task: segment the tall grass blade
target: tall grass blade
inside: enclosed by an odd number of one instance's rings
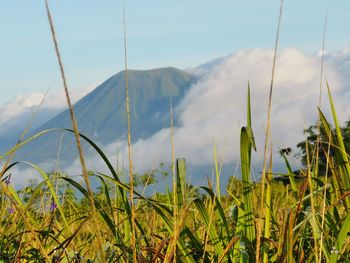
[[[252,140],[252,130],[248,127],[243,127],[241,130],[241,147],[240,145],[241,153],[241,167],[242,171],[243,191],[243,203],[245,215],[245,229],[244,231],[249,241],[253,241],[255,238],[255,231],[253,221],[253,214],[252,203],[253,199],[252,184],[250,177],[250,168],[251,148],[254,142]]]
[[[267,180],[266,197],[265,206],[266,204],[265,211],[265,221],[264,236],[264,240],[268,240],[270,238],[271,234],[271,224],[270,219],[271,221],[272,207],[271,189],[272,177],[272,150],[270,153],[270,162],[268,175]],[[265,245],[263,248],[263,262],[266,263],[268,262],[268,255],[269,257],[268,251],[268,247]]]
[[[215,170],[216,186],[217,199],[218,198],[220,202],[221,200],[220,182],[220,179],[221,169],[220,170],[219,167],[217,154],[217,150],[216,145],[214,145],[214,149],[213,153]],[[221,165],[220,164],[220,169],[221,167]]]
[[[224,210],[222,206],[222,202],[219,201],[216,197],[215,193],[210,188],[206,187],[200,187],[200,189],[202,189],[206,192],[208,193],[211,198],[212,201],[215,202],[215,208],[218,212],[219,218],[223,227],[225,231],[227,236],[231,235],[230,234],[230,228],[226,218]]]
[[[177,199],[178,205],[179,209],[180,208],[185,205],[186,201],[186,160],[183,158],[178,158],[176,161],[176,167],[177,187],[177,193],[178,201]]]
[[[348,169],[349,167],[346,153],[345,148],[340,145],[342,144],[338,142],[340,137],[342,141],[342,136],[340,135],[334,134],[330,125],[326,118],[319,108],[319,115],[326,135],[330,144],[334,150],[334,155],[335,161],[338,166],[339,176],[335,176],[335,180],[332,180],[335,187],[335,191],[339,191],[339,196],[344,195],[344,190],[349,189],[347,183],[347,179],[350,173]],[[350,199],[346,197],[343,201],[347,210],[350,206]],[[344,155],[345,152],[345,157]]]
[[[251,128],[251,124],[250,95],[249,97],[250,92],[248,87],[248,97],[247,118],[247,122],[248,126],[241,129],[240,148],[242,177],[243,191],[243,200],[242,204],[243,208],[243,212],[241,223],[243,223],[242,231],[242,235],[243,239],[247,240],[250,244],[245,245],[251,246],[255,240],[256,237],[255,233],[255,229],[253,213],[253,205],[252,207],[253,199],[253,193],[252,184],[250,176],[251,160],[251,149],[256,150],[256,147],[252,129]]]
[[[215,225],[211,223],[210,216],[210,215],[205,206],[202,200],[196,199],[194,202],[201,216],[208,231],[210,239],[210,243],[212,243],[215,248],[215,255],[223,255],[223,251],[224,251],[222,243],[222,241],[219,237],[219,235],[216,230]],[[218,259],[219,258],[214,259],[217,261]]]
[[[350,227],[350,214],[347,214],[347,215],[343,223],[340,231],[337,238],[335,247],[332,249],[334,250],[330,258],[330,263],[333,263],[338,262],[339,258],[342,254],[343,247],[345,243],[346,239],[349,239]],[[347,243],[349,244],[349,240]]]
[[[336,135],[338,147],[339,147],[339,152],[343,166],[345,167],[344,181],[345,185],[345,189],[348,190],[350,189],[350,166],[348,157],[344,143],[343,138],[338,120],[336,112],[335,107],[330,90],[330,88],[328,82],[327,83],[327,87],[329,100],[332,112]]]
[[[172,239],[169,247],[173,246],[173,250],[172,254],[176,256],[176,241],[175,239],[178,235],[179,230],[178,227],[178,199],[177,190],[178,192],[177,183],[177,179],[175,169],[175,148],[174,131],[173,112],[172,97],[170,97],[170,126],[171,148],[171,169],[172,173],[173,195],[173,216],[174,232],[173,241]],[[169,252],[167,254],[171,252],[169,250]]]

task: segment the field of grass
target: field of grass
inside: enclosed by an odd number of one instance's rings
[[[72,107],[50,13],[47,5],[48,16],[74,129],[63,132],[75,134],[82,168],[82,176],[76,180],[68,175],[57,172],[47,173],[35,164],[26,163],[41,175],[42,181],[17,191],[11,183],[11,169],[20,163],[12,161],[17,149],[25,146],[28,142],[53,131],[47,130],[24,140],[25,130],[18,144],[0,157],[3,164],[0,183],[0,262],[7,262],[350,262],[350,165],[336,113],[336,106],[327,83],[329,104],[333,119],[329,121],[319,109],[319,135],[313,147],[305,146],[306,166],[297,177],[289,165],[288,152],[281,153],[286,165],[286,173],[283,177],[287,184],[274,180],[272,153],[269,146],[270,111],[274,73],[273,69],[269,102],[264,161],[261,180],[257,182],[251,181],[251,151],[255,149],[253,126],[251,119],[250,88],[247,97],[247,123],[241,130],[240,146],[241,166],[241,180],[232,177],[224,192],[220,192],[220,165],[214,156],[216,178],[215,182],[208,181],[205,186],[191,186],[186,181],[186,159],[176,158],[174,151],[175,142],[172,131],[172,184],[166,193],[147,196],[135,191],[130,134],[130,120],[128,125],[129,159],[129,180],[123,182],[124,172],[116,170],[99,146],[79,132]],[[80,145],[83,140],[89,144],[106,164],[109,170],[107,174],[87,172],[83,151]],[[127,76],[126,69],[126,114],[130,115]],[[325,157],[324,173],[319,170],[320,151]],[[94,192],[90,182],[92,178],[100,183]],[[275,57],[277,51],[277,34]],[[172,117],[169,123],[172,128]]]

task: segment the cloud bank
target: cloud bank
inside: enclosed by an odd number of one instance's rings
[[[175,111],[180,120],[180,126],[175,128],[175,146],[176,156],[186,157],[192,165],[207,165],[213,163],[213,148],[215,144],[220,158],[226,164],[237,162],[240,154],[239,150],[240,130],[246,123],[247,86],[249,81],[251,89],[251,101],[253,128],[255,134],[258,150],[254,157],[255,162],[261,162],[262,157],[267,115],[267,107],[270,83],[273,54],[272,50],[255,49],[251,50],[242,50],[213,63],[210,69],[205,65],[206,72],[197,84],[193,86]],[[278,55],[271,116],[272,140],[275,152],[284,147],[293,147],[303,139],[303,129],[316,122],[317,116],[317,110],[320,88],[320,76],[321,58],[317,55],[307,55],[297,49],[289,48],[281,51]],[[327,54],[325,65],[325,75],[330,83],[339,114],[343,121],[350,117],[350,109],[346,106],[350,96],[346,84],[348,80],[346,67],[349,68],[349,51],[339,53]],[[164,129],[145,140],[139,140],[134,146],[134,157],[136,165],[143,168],[149,167],[162,161],[170,159],[170,129]],[[322,109],[328,113],[328,100],[323,79],[322,102]]]
[[[63,90],[48,92],[47,96],[43,93],[21,94],[17,96],[13,100],[8,102],[2,106],[0,106],[0,123],[1,127],[0,131],[0,135],[16,134],[17,137],[23,130],[30,120],[32,115],[36,110],[36,116],[34,119],[33,127],[40,125],[51,118],[58,113],[66,108],[66,99]],[[74,103],[84,96],[96,87],[96,85],[91,85],[81,89],[72,90],[71,97],[72,102]],[[43,102],[39,108],[38,107],[43,99]]]

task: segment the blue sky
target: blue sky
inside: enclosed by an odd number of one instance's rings
[[[197,65],[222,56],[247,48],[273,48],[279,5],[279,0],[234,1],[230,0],[214,1],[205,0],[153,1],[63,0],[50,0],[50,5],[56,28],[62,55],[69,83],[71,89],[77,89],[102,81],[123,68],[122,23],[122,9],[125,5],[127,18],[129,67],[146,69],[171,65],[181,68]],[[1,81],[0,86],[0,105],[12,100],[17,94],[29,94],[35,92],[44,92],[49,86],[54,90],[62,88],[43,1],[32,1],[12,0],[2,2],[0,10],[1,23],[0,60]],[[296,47],[307,53],[315,53],[320,49],[325,11],[328,10],[328,23],[326,47],[329,51],[341,49],[349,45],[350,1],[285,0],[285,4],[281,36],[281,47]]]

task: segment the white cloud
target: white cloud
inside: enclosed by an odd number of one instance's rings
[[[25,112],[29,111],[39,104],[43,97],[43,94],[37,93],[32,93],[34,94],[24,95],[18,95],[14,100],[7,103],[1,107],[0,108],[0,124],[5,124],[17,117]]]
[[[240,129],[245,124],[246,114],[246,97],[248,80],[250,83],[253,127],[259,152],[254,156],[257,162],[262,160],[263,147],[267,114],[267,107],[273,55],[273,50],[254,49],[252,50],[242,50],[226,57],[220,63],[216,61],[208,72],[198,83],[194,85],[175,111],[181,120],[181,125],[175,129],[175,143],[176,155],[186,157],[192,165],[205,165],[213,163],[213,145],[217,146],[218,152],[224,163],[228,164],[239,160],[239,151]],[[281,51],[278,55],[272,106],[272,141],[276,152],[279,147],[294,146],[303,139],[303,129],[316,122],[320,80],[320,57],[316,55],[307,55],[296,49],[289,48]],[[169,134],[169,129],[163,129],[147,139],[136,142],[133,147],[135,165],[144,169],[149,168],[163,161],[169,161],[171,150]],[[342,121],[349,117],[350,109],[345,108],[350,97],[344,84],[347,80],[347,75],[337,72],[336,62],[342,65],[347,64],[349,60],[342,56],[336,57],[329,54],[326,61],[326,77],[331,82],[332,90]],[[324,109],[328,108],[328,102],[325,88],[322,93]]]
[[[23,130],[24,126],[27,124],[35,110],[44,98],[45,94],[43,93],[34,93],[30,94],[21,94],[12,100],[0,107],[0,123],[1,127],[0,134],[4,135],[10,132],[14,129],[19,130]],[[47,120],[60,111],[67,107],[64,91],[60,89],[59,91],[49,92],[46,96],[41,106],[38,110],[35,122],[40,123]],[[80,89],[73,89],[71,93],[71,98],[73,104],[96,87],[96,84]]]

